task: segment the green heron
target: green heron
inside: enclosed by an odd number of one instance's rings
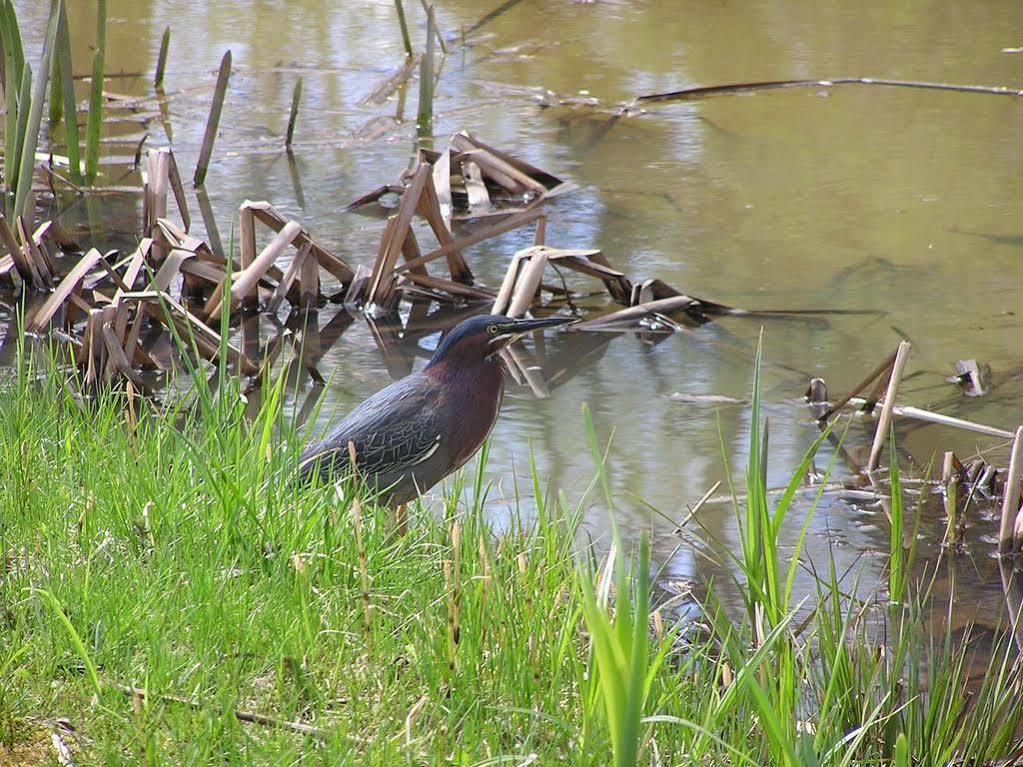
[[[352,410],[323,440],[307,447],[300,459],[300,471],[304,477],[317,473],[325,479],[342,477],[352,473],[349,442],[353,446],[358,477],[379,492],[385,504],[400,506],[413,499],[465,464],[484,442],[497,419],[503,394],[503,375],[497,351],[528,332],[573,322],[572,318],[511,319],[505,316],[490,315],[468,318],[457,325],[438,346],[427,366],[377,392]]]

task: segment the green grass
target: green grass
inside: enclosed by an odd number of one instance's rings
[[[410,534],[395,537],[383,512],[351,486],[335,490],[290,481],[301,439],[280,409],[281,385],[273,386],[257,419],[249,421],[231,379],[190,407],[167,412],[111,394],[81,406],[57,376],[25,365],[0,385],[0,562],[0,763],[9,744],[35,737],[47,718],[69,717],[80,735],[79,764],[325,764],[816,765],[994,763],[1019,747],[1019,676],[1007,645],[993,656],[983,681],[968,684],[969,647],[921,633],[927,592],[909,579],[911,552],[899,552],[893,585],[875,610],[852,599],[833,568],[818,575],[813,620],[796,625],[790,587],[794,570],[776,554],[787,498],[772,505],[763,491],[764,432],[757,422],[747,475],[749,502],[738,507],[744,537],[737,570],[747,609],[727,612],[708,597],[706,629],[683,638],[649,600],[646,545],[607,562],[580,544],[575,528],[584,504],[615,468],[600,459],[593,483],[568,502],[534,471],[535,501],[522,502],[523,518],[498,535],[488,526],[484,509],[453,492],[438,506],[414,511]],[[322,738],[236,720],[238,709],[319,727]],[[484,474],[479,470],[465,482],[485,497]],[[147,697],[126,697],[115,685],[144,687]],[[177,695],[200,703],[195,708],[159,697]],[[902,518],[902,504],[896,493],[892,519]]]

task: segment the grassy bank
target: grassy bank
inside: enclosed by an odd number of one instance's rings
[[[685,641],[647,599],[644,551],[599,568],[575,537],[576,502],[545,500],[542,477],[530,520],[496,536],[488,527],[484,510],[457,497],[415,515],[407,537],[393,535],[385,512],[357,499],[358,490],[303,486],[289,480],[300,444],[271,391],[256,421],[246,421],[238,394],[227,384],[188,412],[161,412],[117,394],[82,407],[58,382],[26,368],[0,386],[0,558],[0,765],[15,753],[56,761],[48,732],[60,716],[76,731],[59,730],[80,764],[579,764],[990,764],[1013,754],[1020,716],[1018,675],[1011,655],[997,652],[982,684],[967,681],[967,650],[944,638],[920,639],[920,593],[909,583],[901,535],[893,536],[893,567],[882,589],[892,601],[881,617],[842,595],[835,573],[821,573],[817,607],[810,621],[796,626],[788,592],[796,565],[777,560],[776,537],[788,502],[770,506],[763,493],[764,447],[751,454],[737,566],[744,574],[745,614],[727,616],[709,599],[707,629]],[[889,646],[882,650],[875,631],[883,621]],[[263,722],[242,721],[235,712],[265,715]],[[896,492],[890,516],[904,515]]]

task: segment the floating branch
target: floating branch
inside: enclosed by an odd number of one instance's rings
[[[949,91],[995,95],[1023,96],[1023,90],[999,86],[972,85],[859,77],[840,77],[831,79],[805,79],[762,81],[709,86],[695,86],[668,92],[643,95],[636,98],[632,104],[639,105],[700,99],[723,95],[733,95],[758,91],[807,87],[828,87],[840,85],[863,85]]]
[[[216,85],[202,145],[193,182],[195,186],[200,186],[204,183],[211,158],[226,95],[230,74],[232,57],[230,49],[224,55],[220,66]]]

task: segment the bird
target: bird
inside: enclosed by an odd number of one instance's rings
[[[504,380],[498,351],[527,333],[574,322],[575,318],[558,316],[533,319],[513,319],[500,314],[471,317],[457,324],[439,343],[427,366],[385,387],[355,407],[319,441],[309,444],[299,457],[299,471],[306,480],[316,473],[327,482],[355,475],[372,490],[383,505],[398,508],[400,518],[406,505],[466,463],[483,444],[497,420],[503,396]]]

